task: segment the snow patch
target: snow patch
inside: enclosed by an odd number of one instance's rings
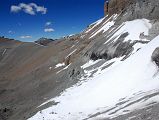
[[[2,54],[3,57],[5,53],[6,53],[7,49],[4,49],[3,53]]]
[[[116,19],[118,15],[116,14],[114,15],[112,15],[107,21],[103,23],[102,27],[97,29],[97,30],[93,32],[90,38],[90,39],[97,35],[99,33],[103,31],[103,33],[107,31],[114,25],[115,21],[115,19]]]
[[[111,41],[114,37],[116,39],[113,41],[116,41],[120,36],[121,35],[125,33],[128,33],[128,35],[125,39],[124,41],[127,41],[132,40],[130,41],[139,40],[143,40],[148,41],[145,39],[141,39],[140,36],[143,32],[145,34],[143,35],[148,35],[149,31],[150,28],[151,30],[152,25],[149,20],[145,19],[135,19],[137,20],[129,21],[128,21],[124,23],[119,27],[121,27],[109,40],[104,43],[106,44],[110,39]]]
[[[69,65],[55,73],[58,74],[63,71],[67,69],[68,69],[68,67],[72,64],[69,64]]]
[[[52,70],[52,67],[49,67],[49,70]]]
[[[89,61],[80,67],[84,69],[93,65],[99,62],[100,61],[102,60],[97,60],[95,61],[91,60]]]
[[[91,26],[93,26],[87,30],[86,31],[85,33],[91,32],[90,31],[101,23],[104,19],[105,18],[101,18],[101,19],[90,25]]]
[[[65,63],[58,63],[55,67],[55,68],[59,68],[60,67],[65,66]]]

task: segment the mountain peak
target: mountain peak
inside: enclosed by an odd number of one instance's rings
[[[35,41],[35,43],[46,46],[50,43],[54,41],[53,39],[49,38],[48,38],[43,37]]]

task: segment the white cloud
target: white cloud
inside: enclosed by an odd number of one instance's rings
[[[46,22],[45,25],[45,26],[49,26],[53,23],[49,21],[50,22]]]
[[[26,13],[31,15],[35,15],[37,13],[46,14],[47,12],[47,8],[46,8],[43,6],[39,6],[34,3],[24,4],[26,3],[20,3],[18,6],[14,5],[11,6],[11,12],[17,13],[18,12],[22,11]]]
[[[16,32],[9,30],[8,33],[10,34],[14,34]]]
[[[54,29],[52,28],[45,28],[44,31],[47,32],[54,32]]]
[[[43,6],[39,6],[34,3],[30,3],[31,6],[35,8],[37,12],[41,12],[42,14],[46,14],[47,10],[48,9]]]
[[[20,11],[22,9],[18,6],[12,5],[11,8],[11,12],[15,12],[15,13]]]
[[[24,36],[20,36],[21,39],[28,39],[33,37],[31,36],[28,35]]]

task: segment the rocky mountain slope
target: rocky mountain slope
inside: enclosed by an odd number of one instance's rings
[[[117,0],[111,0],[110,2],[108,15],[94,23],[81,33],[76,35],[65,37],[61,39],[49,42],[45,45],[41,44],[22,42],[13,40],[9,40],[5,38],[0,38],[0,116],[0,120],[62,120],[88,120],[135,120],[139,119],[148,120],[157,120],[159,115],[158,110],[159,95],[158,56],[159,38],[159,18],[158,14],[159,10],[159,1],[155,0],[127,0],[123,1]]]
[[[52,39],[45,38],[41,38],[36,41],[34,42],[40,45],[42,45],[47,46],[49,43],[55,41]]]

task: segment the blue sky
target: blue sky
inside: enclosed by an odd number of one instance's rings
[[[36,40],[41,37],[53,38],[53,39],[72,34],[78,33],[87,27],[87,25],[88,25],[102,17],[103,17],[103,8],[104,0],[0,0],[0,36],[3,36],[16,39],[18,40],[27,41],[32,41]]]

